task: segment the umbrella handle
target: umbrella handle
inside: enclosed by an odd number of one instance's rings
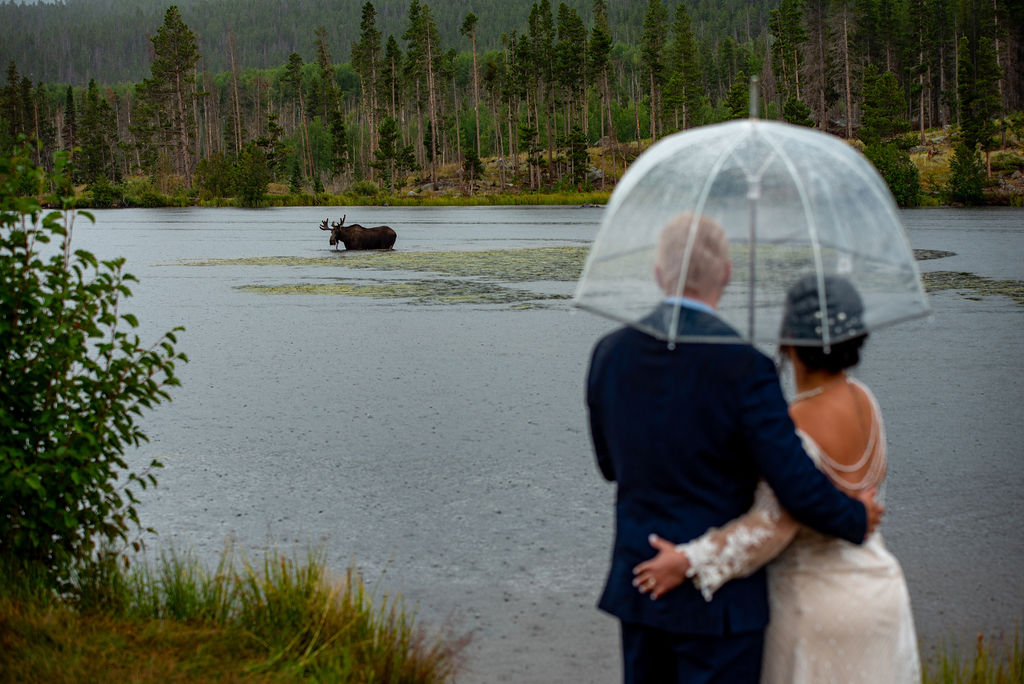
[[[760,96],[759,79],[757,75],[753,75],[750,79],[749,118],[754,119],[759,118],[759,104]]]

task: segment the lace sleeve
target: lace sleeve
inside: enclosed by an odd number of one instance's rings
[[[714,593],[729,580],[747,576],[772,560],[786,547],[796,534],[799,524],[786,512],[782,509],[770,487],[763,480],[757,487],[753,506],[746,514],[721,528],[713,528],[693,541],[678,546],[677,550],[686,553],[692,565],[687,573],[702,593],[706,601],[711,601]]]

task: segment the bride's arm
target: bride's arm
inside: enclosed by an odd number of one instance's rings
[[[670,542],[652,536],[651,544],[660,551],[654,558],[635,567],[634,585],[643,593],[650,592],[653,600],[691,578],[706,600],[710,602],[715,591],[729,580],[747,576],[772,560],[786,547],[796,534],[800,524],[781,508],[769,486],[762,481],[756,489],[754,503],[749,512],[720,528],[712,528],[699,537],[687,543],[676,546]]]

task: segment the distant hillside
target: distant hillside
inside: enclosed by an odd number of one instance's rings
[[[135,82],[149,75],[151,36],[161,24],[168,5],[177,4],[187,25],[197,34],[206,69],[214,73],[228,70],[227,30],[236,35],[236,60],[242,69],[282,66],[291,52],[297,52],[308,62],[314,58],[314,30],[322,25],[327,31],[334,61],[339,64],[350,60],[352,42],[357,38],[363,0],[99,0],[68,0],[52,4],[22,4],[8,0],[0,5],[0,68],[14,61],[20,73],[35,81],[85,85],[91,77],[102,83]],[[434,0],[428,3],[436,19],[445,49],[469,51],[469,42],[458,31],[468,11],[477,15],[478,50],[501,49],[501,34],[525,31],[533,0]],[[695,0],[687,3],[698,39],[713,43],[729,34],[741,41],[759,35],[776,0]],[[606,0],[614,39],[631,45],[639,42],[646,0]],[[409,0],[374,0],[379,31],[400,39],[407,26]],[[577,10],[590,29],[593,0],[566,0],[566,4]],[[667,9],[674,10],[679,0],[662,0]],[[552,1],[552,15],[560,2]]]

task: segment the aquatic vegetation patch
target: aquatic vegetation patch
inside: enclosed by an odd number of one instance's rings
[[[995,280],[967,272],[935,271],[921,274],[926,289],[930,292],[946,290],[956,290],[965,297],[975,299],[982,296],[1005,296],[1010,298],[1019,305],[1024,306],[1024,281],[1012,280]]]
[[[957,253],[943,250],[921,249],[914,249],[913,251],[915,259],[921,261],[939,259],[955,256]]]
[[[337,295],[410,300],[414,304],[437,305],[465,304],[516,305],[511,308],[543,308],[542,300],[568,299],[567,295],[543,294],[505,287],[485,281],[440,279],[436,280],[412,280],[378,281],[363,283],[340,281],[321,283],[271,285],[246,285],[235,288],[244,291],[258,294],[279,295]]]
[[[330,256],[306,257],[297,256],[240,258],[236,259],[213,259],[183,262],[184,266],[325,266],[393,271],[435,272],[443,275],[461,277],[477,277],[506,282],[550,281],[571,282],[578,278],[589,248],[584,246],[562,246],[504,250],[416,252],[389,251],[343,252]]]

